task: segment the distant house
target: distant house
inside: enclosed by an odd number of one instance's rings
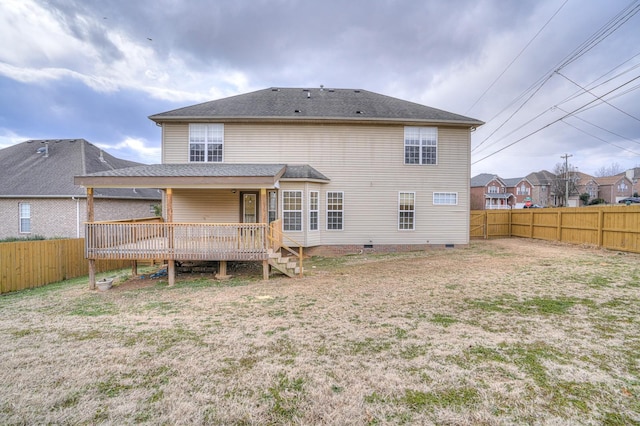
[[[503,180],[507,188],[507,192],[514,194],[513,205],[514,208],[521,208],[527,205],[537,204],[532,201],[532,192],[533,186],[526,177],[521,177],[517,178],[507,178]]]
[[[589,200],[600,198],[600,178],[595,178],[594,176],[581,172],[571,172],[570,187],[569,206],[576,207],[581,205],[580,198],[581,194],[589,194]]]
[[[471,210],[478,210],[508,209],[515,205],[516,199],[512,192],[508,192],[507,183],[497,175],[484,173],[471,178],[470,182],[471,204]]]
[[[407,101],[359,89],[291,88],[274,87],[149,116],[162,130],[162,164],[77,176],[76,183],[92,189],[129,185],[161,188],[164,194],[163,208],[164,222],[157,227],[159,245],[153,248],[169,259],[170,279],[172,261],[185,259],[232,260],[262,261],[264,276],[281,261],[273,260],[282,242],[293,248],[304,247],[304,253],[357,253],[365,250],[392,251],[469,244],[469,182],[471,129],[484,124],[478,120]],[[107,257],[109,252],[98,242],[89,249],[91,258]],[[125,254],[134,260],[157,255],[139,245],[139,251]],[[90,226],[93,233],[111,232],[96,224]]]
[[[542,170],[538,172],[532,172],[525,177],[532,187],[531,194],[532,202],[543,207],[554,206],[555,204],[555,195],[553,191],[553,185],[557,178],[554,174],[546,170]]]
[[[0,149],[0,238],[34,236],[75,238],[84,236],[84,224],[86,217],[86,189],[73,183],[75,175],[139,166],[139,163],[124,160],[114,157],[83,139],[58,139],[54,140],[32,140]],[[154,205],[161,203],[161,195],[156,189],[100,189],[95,192],[95,220],[127,219],[154,216]]]
[[[625,173],[626,177],[632,182],[632,195],[636,194],[640,194],[640,167],[637,167],[626,170]]]
[[[603,177],[598,177],[597,180],[599,187],[599,198],[603,199],[607,203],[614,204],[624,198],[632,196],[633,192],[632,188],[633,184],[631,180],[624,174],[619,174],[619,175]]]

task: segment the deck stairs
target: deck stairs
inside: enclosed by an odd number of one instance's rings
[[[300,267],[298,261],[293,257],[285,256],[284,257],[280,251],[274,251],[273,249],[269,249],[269,263],[272,267],[274,269],[289,277],[294,277],[300,274]]]

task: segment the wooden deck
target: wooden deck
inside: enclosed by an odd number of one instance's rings
[[[86,223],[86,240],[85,254],[87,259],[129,259],[133,260],[152,259],[180,260],[213,260],[254,261],[267,260],[269,256],[270,239],[268,235],[269,229],[267,224],[244,224],[164,223],[106,222]]]

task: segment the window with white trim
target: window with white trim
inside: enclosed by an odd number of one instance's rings
[[[319,191],[309,191],[309,231],[317,231],[319,228]]]
[[[433,192],[433,205],[458,205],[458,193],[454,192]]]
[[[623,192],[627,190],[628,189],[628,185],[623,181],[621,182],[620,182],[618,186],[618,190],[619,192]]]
[[[492,194],[493,193],[498,193],[498,187],[494,185],[488,187],[488,193]]]
[[[343,192],[327,192],[327,230],[343,230]]]
[[[189,124],[189,162],[223,162],[224,131],[224,124]]]
[[[283,231],[302,231],[302,191],[293,191],[289,190],[287,191],[282,191],[283,227]]]
[[[407,126],[404,131],[404,164],[431,165],[437,164],[437,142],[438,136],[436,127],[411,127]]]
[[[31,220],[30,203],[19,203],[19,233],[31,233]]]
[[[415,230],[415,192],[399,192],[398,203],[398,230]]]

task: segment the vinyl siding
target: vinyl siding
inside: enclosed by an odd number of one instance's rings
[[[240,202],[239,204],[240,190],[234,194],[231,190],[207,190],[175,189],[173,193],[173,206],[174,222],[185,223],[238,223],[240,220]]]
[[[281,189],[299,189],[304,191],[303,233],[290,233],[291,237],[308,245],[381,244],[468,244],[470,135],[468,129],[438,127],[438,165],[404,165],[404,125],[268,124],[225,124],[225,163],[266,163],[309,164],[331,179],[330,184],[314,186],[320,193],[320,232],[308,232],[308,193],[310,183],[282,182]],[[188,125],[166,125],[165,126],[165,163],[182,163],[187,161],[188,149]],[[344,231],[326,231],[326,196],[328,191],[340,191],[344,193]],[[398,231],[398,191],[416,192],[415,231]],[[458,206],[433,206],[433,192],[458,192]],[[187,213],[188,209],[200,207],[212,208],[206,203],[183,206],[179,218],[204,215],[197,213]],[[233,221],[238,221],[237,209]],[[278,207],[281,212],[281,193]]]

